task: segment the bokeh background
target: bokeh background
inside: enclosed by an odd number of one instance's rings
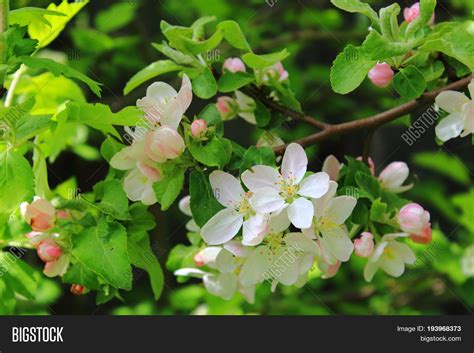
[[[267,284],[259,288],[255,305],[248,304],[238,295],[228,302],[209,295],[199,282],[178,283],[170,271],[165,270],[166,280],[164,294],[158,302],[154,302],[146,274],[136,272],[133,292],[122,292],[123,301],[116,299],[102,306],[96,306],[94,295],[76,297],[69,293],[69,286],[61,284],[59,280],[43,280],[37,302],[20,302],[18,314],[135,314],[140,315],[209,314],[321,315],[344,314],[472,314],[474,309],[474,191],[472,182],[474,167],[471,137],[453,140],[440,147],[435,142],[434,125],[410,146],[400,137],[411,121],[422,115],[424,109],[377,130],[374,136],[370,154],[375,163],[377,175],[389,162],[400,160],[408,162],[415,187],[405,195],[431,211],[434,239],[431,245],[416,248],[419,260],[398,280],[379,272],[372,283],[366,283],[362,276],[365,260],[353,257],[349,263],[344,264],[336,277],[329,280],[320,280],[318,271],[313,271],[309,283],[302,289],[280,286],[272,294]],[[122,88],[132,75],[150,63],[163,58],[150,44],[161,41],[160,23],[163,19],[173,24],[188,26],[200,16],[216,16],[219,20],[232,19],[239,22],[255,52],[261,54],[288,48],[291,56],[283,63],[290,74],[291,86],[306,112],[324,121],[335,123],[369,116],[400,103],[393,88],[379,89],[366,82],[355,92],[344,96],[332,92],[329,80],[330,67],[337,54],[349,43],[360,44],[366,34],[369,24],[366,18],[337,10],[328,0],[312,1],[256,0],[250,1],[208,0],[179,1],[175,0],[128,0],[106,1],[92,0],[50,47],[48,55],[54,55],[56,60],[65,61],[104,85],[101,102],[108,104],[115,111],[132,104],[145,93],[145,85],[124,97]],[[59,156],[50,167],[49,181],[52,186],[77,184],[81,192],[87,192],[106,175],[108,166],[97,150],[104,138],[98,132],[85,129],[70,132],[69,150]],[[150,235],[154,250],[164,269],[171,249],[178,244],[184,244],[178,251],[186,252],[186,217],[175,207],[164,213],[155,205],[152,210],[156,217],[158,226]],[[361,156],[367,130],[327,141],[308,149],[312,170],[320,170],[324,158],[331,153],[343,161],[344,155]],[[436,21],[461,20],[472,17],[474,2],[469,0],[439,0],[436,11]],[[240,119],[227,122],[226,135],[245,146],[254,145],[262,132]],[[312,132],[312,128],[301,124],[290,124],[277,131],[287,142]],[[12,0],[11,7],[33,6],[46,7],[50,1]],[[187,114],[196,114],[208,103],[196,98]],[[170,74],[159,78],[178,87],[180,79]],[[377,10],[392,3],[388,1],[367,1]],[[35,253],[28,254],[27,261],[41,267]],[[231,49],[223,46],[214,55],[228,56]],[[99,100],[84,89],[87,99],[92,102]],[[397,1],[402,8],[412,5],[412,1]]]

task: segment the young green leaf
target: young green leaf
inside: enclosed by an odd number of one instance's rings
[[[400,70],[394,77],[393,81],[393,85],[396,91],[403,97],[407,99],[413,99],[417,98],[422,95],[426,87],[426,83],[423,74],[416,66],[410,65],[405,68],[400,69]]]
[[[209,68],[205,68],[203,72],[194,79],[192,84],[193,92],[200,98],[204,99],[208,99],[214,96],[217,92],[218,86],[213,74]]]
[[[368,174],[358,171],[355,175],[355,180],[358,186],[369,195],[369,198],[373,201],[381,196],[381,191],[379,183],[376,178]]]
[[[380,26],[382,34],[386,39],[397,41],[399,40],[399,28],[398,21],[397,17],[400,12],[400,5],[396,3],[391,5],[383,8],[379,10],[380,18]]]
[[[363,50],[367,57],[372,60],[381,60],[389,58],[396,56],[403,55],[413,48],[414,43],[396,42],[390,40],[386,38],[381,36],[376,30],[371,31],[362,45]]]
[[[242,164],[240,168],[241,173],[255,165],[266,165],[274,167],[276,158],[274,153],[272,149],[268,147],[259,147],[252,146],[244,153]]]
[[[61,12],[48,10],[46,9],[34,7],[23,7],[18,9],[12,10],[9,13],[9,19],[10,25],[17,24],[21,26],[28,26],[32,22],[36,21],[44,24],[51,27],[50,22],[46,19],[45,15],[52,16],[68,16]]]
[[[331,0],[331,3],[335,6],[345,11],[352,13],[359,13],[364,15],[370,18],[373,23],[378,23],[378,17],[376,12],[372,9],[370,5],[359,0]]]
[[[153,188],[155,192],[157,199],[161,206],[161,210],[167,210],[174,202],[179,195],[183,187],[184,181],[184,176],[186,169],[180,166],[169,163],[165,165],[163,170],[164,176],[161,180],[153,184]]]
[[[273,65],[283,60],[290,55],[285,47],[282,51],[275,53],[259,55],[252,53],[243,54],[242,58],[246,65],[254,69],[262,69]]]
[[[99,209],[104,213],[112,216],[117,219],[122,220],[127,220],[131,218],[128,212],[128,199],[121,182],[118,180],[110,179],[97,183],[94,187],[95,198],[101,201],[98,204]]]
[[[222,31],[225,39],[230,45],[238,49],[249,51],[252,51],[249,44],[246,39],[238,23],[232,20],[228,20],[222,22],[218,24],[217,29]]]
[[[206,142],[202,142],[193,140],[192,138],[188,138],[187,146],[192,156],[199,162],[207,166],[213,167],[217,167],[221,169],[228,163],[231,155],[232,150],[232,146],[229,140],[215,136],[210,141]]]
[[[238,72],[234,73],[227,71],[219,78],[218,82],[219,92],[227,93],[232,92],[241,88],[242,87],[247,85],[255,80],[254,76],[250,74],[243,72]]]

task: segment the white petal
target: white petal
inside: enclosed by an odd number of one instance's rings
[[[415,254],[411,248],[406,244],[399,242],[394,241],[389,245],[395,250],[397,254],[405,263],[409,264],[413,264],[416,262],[416,258]]]
[[[291,223],[288,217],[287,211],[287,207],[277,212],[272,213],[271,217],[268,220],[268,233],[272,234],[276,234],[284,231],[289,227]]]
[[[157,103],[162,104],[168,100],[169,99],[176,96],[177,94],[176,90],[170,85],[164,82],[154,82],[147,88],[146,93],[146,97],[150,98],[156,101]]]
[[[335,181],[330,181],[329,184],[329,188],[327,192],[321,197],[312,201],[313,203],[314,208],[315,212],[315,218],[319,218],[323,216],[326,208],[327,208],[329,203],[333,198],[337,191],[338,185]]]
[[[209,293],[224,298],[222,299],[230,300],[233,296],[238,287],[237,278],[234,274],[226,273],[222,273],[216,276],[214,275],[205,275],[203,279],[204,284]]]
[[[367,282],[371,282],[374,276],[378,269],[378,264],[373,262],[367,262],[367,263],[364,269],[364,278]]]
[[[219,170],[211,172],[209,179],[215,197],[219,203],[226,207],[237,207],[240,203],[244,196],[244,192],[239,181],[235,177],[228,173]]]
[[[444,142],[452,138],[459,136],[464,126],[464,119],[462,113],[452,113],[440,121],[440,122],[435,129],[436,135],[440,140]]]
[[[265,222],[261,217],[251,217],[243,223],[243,234],[242,232],[243,237],[242,244],[248,246],[255,246],[261,243],[265,235],[265,232],[267,228],[266,220]]]
[[[461,112],[463,105],[469,102],[469,99],[462,93],[455,91],[444,91],[439,94],[436,98],[436,104],[445,111],[449,113]]]
[[[311,239],[307,236],[301,233],[288,233],[284,238],[285,243],[289,246],[293,247],[297,250],[303,252],[309,252],[315,255],[319,255],[319,251],[315,241]]]
[[[250,286],[259,283],[264,279],[264,275],[268,270],[271,264],[272,260],[272,255],[269,249],[265,246],[258,246],[247,259],[242,267],[239,278],[242,285],[245,286]]]
[[[60,258],[55,261],[46,263],[43,272],[47,277],[50,277],[63,276],[66,272],[69,266],[70,260],[69,255],[62,255]]]
[[[134,168],[136,165],[137,161],[131,154],[131,146],[127,146],[113,156],[110,161],[110,165],[114,168],[120,170],[128,170]]]
[[[332,181],[337,181],[339,177],[339,173],[341,166],[340,162],[337,159],[334,155],[329,155],[324,161],[322,169],[322,171],[327,173]]]
[[[182,276],[191,277],[202,278],[205,274],[206,276],[206,272],[203,271],[198,269],[192,268],[183,268],[175,271],[174,274],[176,276]]]
[[[284,206],[285,202],[279,194],[278,191],[272,188],[266,187],[267,188],[262,188],[254,192],[254,193],[250,200],[250,204],[255,211],[261,213],[268,213],[277,211],[281,210]]]
[[[283,157],[281,168],[281,172],[282,176],[286,179],[291,178],[296,185],[301,181],[305,174],[307,169],[308,160],[305,152],[302,146],[295,143],[291,143],[286,149],[285,153]]]
[[[155,192],[153,188],[153,183],[150,181],[148,181],[143,190],[143,193],[141,198],[141,202],[145,205],[152,205],[158,202],[157,201],[157,200]]]
[[[474,133],[474,101],[471,101],[471,102],[465,105],[463,109],[464,119],[464,130],[462,134],[461,133],[461,137],[463,137],[469,134]]]
[[[347,232],[342,228],[337,227],[327,231],[323,231],[323,242],[326,246],[327,250],[336,258],[340,261],[344,262],[348,261],[354,249],[353,244]]]
[[[325,213],[330,219],[338,225],[342,224],[348,219],[355,207],[357,203],[357,199],[353,197],[349,196],[338,196],[330,201]]]
[[[271,272],[274,276],[275,280],[287,286],[295,284],[299,277],[299,265],[301,254],[296,254],[289,252],[283,252],[273,263],[270,269]]]
[[[223,273],[229,273],[233,271],[237,268],[238,264],[237,260],[232,253],[224,249],[221,249],[218,254],[215,261],[215,265],[218,270]]]
[[[167,125],[175,129],[178,127],[183,115],[188,108],[191,103],[192,99],[192,90],[191,83],[187,75],[184,74],[181,87],[179,92],[174,98],[169,101],[163,114],[161,120],[162,125]]]
[[[255,300],[255,292],[256,286],[250,286],[246,287],[241,287],[240,286],[239,291],[242,295],[250,304],[254,304]]]
[[[215,215],[205,224],[201,230],[201,235],[203,239],[207,244],[214,245],[222,244],[230,240],[237,234],[241,227],[243,222],[243,217],[231,209],[225,209],[220,211]]]
[[[126,176],[124,180],[124,189],[128,197],[132,201],[142,201],[146,197],[147,201],[152,202],[150,201],[156,200],[156,196],[153,198],[154,192],[150,195],[150,186],[148,178],[141,173],[139,169],[132,169]]]
[[[249,248],[246,247],[242,245],[240,241],[234,240],[230,240],[232,241],[227,242],[223,245],[224,249],[225,249],[230,252],[234,255],[238,257],[247,257]]]
[[[277,170],[277,169],[267,166],[261,165],[257,165],[246,171],[242,174],[241,178],[243,182],[247,187],[250,191],[255,191],[263,187],[269,187],[273,188],[278,189],[277,183],[281,177]]]
[[[404,263],[402,259],[397,257],[393,258],[388,258],[387,256],[383,256],[380,261],[379,264],[380,268],[384,271],[391,276],[396,277],[398,277],[402,275],[404,271],[405,267]]]
[[[178,206],[180,211],[186,215],[190,217],[192,217],[192,214],[190,206],[190,195],[187,195],[180,200]]]
[[[210,246],[212,247],[207,247],[203,249],[196,254],[195,259],[199,259],[199,261],[203,263],[201,264],[213,268],[217,268],[216,262],[219,254],[222,250],[222,248],[220,247],[216,247]]]
[[[310,197],[314,198],[318,198],[324,195],[329,189],[329,182],[330,180],[329,175],[323,172],[318,172],[306,178],[301,182],[298,194],[302,196]]]
[[[288,217],[293,225],[298,228],[302,229],[310,227],[312,223],[314,212],[314,210],[312,202],[302,197],[296,199],[292,202],[288,208]]]

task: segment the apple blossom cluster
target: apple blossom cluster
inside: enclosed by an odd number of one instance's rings
[[[55,210],[54,206],[46,199],[35,197],[31,203],[25,202],[21,204],[21,212],[25,220],[33,230],[26,235],[31,245],[35,247],[40,258],[45,264],[43,273],[49,277],[61,276],[65,274],[69,266],[70,260],[69,254],[60,246],[60,234],[54,232],[55,223],[57,218],[69,218],[69,211],[61,210]]]
[[[159,181],[162,177],[160,173],[159,164],[178,158],[185,151],[185,143],[178,130],[182,118],[192,101],[192,89],[190,79],[184,74],[181,87],[178,93],[172,86],[162,82],[155,82],[148,87],[144,98],[137,100],[137,107],[144,111],[147,124],[134,130],[127,128],[127,132],[132,136],[132,144],[124,148],[112,157],[110,164],[113,168],[127,171],[123,180],[124,189],[130,201],[140,201],[146,205],[151,205],[157,202],[156,196],[153,187],[153,183]],[[199,120],[191,127],[194,136],[200,135],[205,132],[206,124],[204,120]]]
[[[238,291],[249,301],[253,303],[256,286],[268,281],[273,292],[278,284],[301,287],[307,282],[309,272],[317,266],[323,279],[335,276],[343,262],[348,262],[352,254],[368,259],[363,278],[370,282],[379,268],[391,276],[398,277],[404,272],[406,264],[413,264],[416,259],[414,253],[402,239],[409,238],[414,242],[426,244],[431,240],[430,214],[419,205],[412,203],[401,208],[393,221],[397,233],[375,234],[365,224],[360,226],[364,229],[354,240],[348,228],[348,222],[358,202],[357,198],[347,195],[338,195],[338,179],[343,165],[332,155],[325,160],[322,172],[307,173],[308,160],[304,150],[300,145],[293,143],[287,147],[279,169],[264,165],[256,165],[243,172],[239,179],[228,173],[217,170],[212,172],[209,178],[215,197],[223,208],[199,228],[193,219],[187,223],[187,230],[200,234],[204,245],[196,251],[194,258],[195,267],[182,268],[175,271],[174,275],[201,278],[209,293],[229,300]],[[402,162],[393,162],[382,171],[377,179],[381,188],[389,192],[398,193],[408,189],[413,185],[404,185],[409,173],[407,165]],[[187,215],[192,217],[189,195],[180,201],[180,209]]]

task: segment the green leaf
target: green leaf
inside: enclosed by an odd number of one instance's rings
[[[192,31],[193,29],[193,34],[192,38],[195,40],[203,39],[205,34],[204,29],[205,25],[209,23],[213,22],[216,20],[216,16],[207,16],[197,19],[191,26]]]
[[[21,58],[25,65],[31,68],[38,69],[45,69],[47,70],[56,76],[63,75],[67,77],[76,79],[81,81],[88,85],[91,90],[99,97],[101,96],[101,90],[100,86],[101,84],[95,81],[78,71],[66,65],[59,63],[47,58],[29,57],[26,56]]]
[[[470,173],[468,168],[460,158],[453,154],[449,154],[439,151],[441,152],[421,152],[413,156],[413,162],[417,165],[421,167],[437,173],[462,184],[466,185],[470,185]]]
[[[22,57],[32,55],[36,49],[37,44],[37,40],[25,38],[27,27],[20,27],[17,25],[12,25],[5,33],[7,50],[6,48],[6,56],[7,72],[12,73],[19,69],[22,62]]]
[[[163,165],[163,178],[159,181],[153,184],[153,188],[155,192],[157,199],[161,206],[161,210],[164,211],[168,209],[172,205],[179,195],[183,187],[184,181],[184,176],[186,169],[181,166],[170,163]]]
[[[136,107],[127,107],[116,113],[112,113],[109,106],[97,103],[98,104],[71,102],[66,105],[66,110],[61,113],[67,115],[67,121],[71,123],[77,123],[86,124],[105,133],[109,133],[121,139],[121,137],[112,125],[127,126],[134,126],[143,118],[143,112]]]
[[[218,24],[217,29],[222,31],[225,39],[229,44],[235,48],[248,51],[251,51],[250,45],[248,43],[238,23],[232,20],[228,20],[222,22]]]
[[[2,275],[7,277],[7,281],[13,290],[17,293],[31,300],[35,300],[39,280],[39,276],[35,276],[35,270],[26,263],[20,259],[25,253],[25,251],[16,249],[16,254],[11,250],[8,252],[0,252],[0,272]]]
[[[152,43],[152,46],[166,56],[176,63],[179,64],[183,65],[195,63],[196,59],[190,55],[185,54],[181,52],[170,47],[164,40],[162,44],[154,43]]]
[[[166,268],[170,271],[175,271],[181,268],[192,266],[194,262],[193,258],[197,251],[197,248],[193,246],[186,246],[182,244],[178,244],[171,250],[166,262]]]
[[[378,198],[372,204],[370,210],[370,220],[376,222],[380,223],[384,223],[386,222],[387,204],[383,202]]]
[[[85,229],[80,233],[72,237],[73,245],[72,254],[85,266],[100,276],[114,287],[123,289],[130,290],[132,286],[132,273],[127,246],[127,236],[125,228],[120,223],[113,223],[109,224],[102,218],[97,226]]]
[[[41,8],[33,7],[23,7],[18,9],[12,10],[9,13],[9,19],[10,25],[17,24],[21,26],[28,26],[32,22],[40,22],[48,26],[51,26],[50,22],[45,18],[46,15],[53,16],[66,16],[63,12],[53,11]]]
[[[28,114],[21,117],[17,122],[15,128],[16,137],[17,143],[21,141],[25,141],[37,135],[43,131],[47,130],[51,125],[51,115],[30,115]]]
[[[223,136],[224,132],[224,125],[222,119],[222,118],[214,103],[211,103],[206,106],[198,115],[200,119],[205,119],[209,126],[215,126],[216,129],[215,132],[217,136]]]
[[[256,101],[256,107],[254,113],[258,128],[267,128],[271,121],[271,117],[269,109],[260,101],[258,101],[260,100]]]
[[[370,175],[359,171],[355,174],[355,179],[358,186],[364,191],[368,194],[369,198],[373,201],[381,196],[381,191],[379,183],[377,179]]]
[[[195,78],[192,85],[193,91],[199,98],[206,99],[213,97],[217,92],[218,86],[213,74],[209,68],[205,68],[204,71]]]
[[[88,4],[88,0],[70,3],[66,0],[64,0],[58,5],[51,3],[47,8],[47,10],[63,13],[66,16],[61,16],[46,14],[39,19],[31,21],[28,30],[29,34],[32,39],[36,39],[39,43],[38,47],[42,48],[46,46],[54,40],[59,35],[66,25],[84,6]],[[46,19],[48,23],[44,23]]]
[[[164,276],[160,265],[152,251],[148,237],[142,237],[139,239],[128,238],[128,250],[131,261],[134,266],[144,270],[148,273],[155,300],[160,299],[164,284]]]
[[[112,5],[105,10],[99,12],[95,18],[95,23],[98,30],[104,32],[111,32],[119,29],[125,26],[131,22],[134,18],[135,10],[136,6],[130,2],[124,1]]]
[[[195,170],[190,173],[189,187],[191,199],[190,204],[192,213],[197,225],[201,227],[220,210],[223,208],[216,199],[208,178],[209,174]]]
[[[252,53],[243,54],[242,58],[246,65],[254,69],[262,69],[273,65],[283,60],[290,55],[285,47],[282,51],[275,53],[259,55]]]
[[[206,142],[196,141],[191,138],[187,138],[187,146],[192,156],[199,162],[205,165],[212,167],[218,167],[222,170],[227,163],[228,163],[231,155],[232,150],[232,146],[229,140],[215,136],[210,141]]]
[[[352,45],[348,45],[344,49],[335,59],[331,68],[330,77],[332,89],[337,93],[346,94],[356,89],[363,81],[372,67],[376,64],[376,61],[368,58],[361,47],[356,47]]]
[[[370,18],[373,23],[378,23],[378,17],[376,12],[372,9],[370,5],[358,0],[331,0],[331,3],[335,6],[345,11],[352,13],[359,13],[364,15]]]
[[[130,219],[130,215],[128,213],[128,199],[121,182],[118,180],[110,179],[97,183],[94,187],[94,192],[96,199],[101,200],[98,204],[99,209],[104,213],[112,216],[117,219],[122,220],[126,220]]]
[[[160,75],[170,72],[183,70],[183,67],[169,60],[160,60],[149,65],[140,71],[135,74],[127,83],[124,89],[124,95],[126,95],[139,86],[145,82]]]
[[[220,77],[218,81],[219,91],[225,93],[232,92],[242,87],[247,85],[255,80],[254,76],[248,73],[243,72],[239,72],[233,73],[227,70],[226,70],[224,74]]]
[[[390,58],[396,56],[403,55],[413,48],[413,43],[395,42],[381,36],[377,31],[373,30],[369,34],[364,42],[362,46],[363,50],[368,58],[372,60],[380,60]]]
[[[100,290],[100,284],[95,273],[82,264],[83,263],[78,262],[73,265],[71,265],[66,273],[62,278],[65,283],[75,284],[79,284],[84,286],[88,289],[93,290]]]
[[[417,98],[422,95],[426,87],[426,83],[424,77],[422,73],[416,66],[411,65],[401,69],[394,77],[393,81],[393,85],[396,91],[403,97],[407,99],[413,99]]]
[[[0,315],[9,315],[13,314],[16,305],[16,301],[15,294],[12,288],[12,286],[7,283],[6,277],[0,277],[0,296],[3,300],[0,300]]]
[[[380,18],[380,25],[383,36],[389,39],[397,41],[399,38],[399,30],[398,19],[397,17],[400,12],[400,5],[396,3],[383,8],[379,10]]]
[[[100,150],[101,154],[106,161],[110,161],[113,156],[125,147],[115,139],[109,136],[106,138],[101,145]]]
[[[131,216],[131,220],[124,223],[127,230],[127,234],[144,233],[148,232],[156,227],[155,217],[152,213],[148,211],[147,206],[141,203],[133,203],[129,208],[129,213]]]
[[[441,77],[445,70],[444,64],[441,61],[437,60],[431,64],[427,66],[420,68],[420,70],[422,73],[426,82],[428,82],[436,80]]]
[[[419,49],[423,51],[434,51],[441,52],[457,60],[467,66],[471,72],[474,71],[474,45],[471,44],[474,42],[474,34],[471,29],[474,24],[474,21],[468,21],[462,24],[457,24],[450,29],[449,31],[445,32],[442,27],[443,32],[435,39],[428,39]]]
[[[34,193],[34,178],[32,169],[28,161],[19,153],[11,150],[0,152],[0,213],[8,213],[11,211],[19,209],[21,202],[26,201],[32,198]]]
[[[369,217],[369,211],[367,207],[364,203],[359,200],[357,203],[351,216],[351,222],[357,224],[362,225],[366,225]]]
[[[241,173],[250,168],[256,165],[266,165],[274,167],[276,166],[276,158],[274,153],[272,149],[268,147],[259,147],[252,146],[244,153],[242,164],[240,168]]]

